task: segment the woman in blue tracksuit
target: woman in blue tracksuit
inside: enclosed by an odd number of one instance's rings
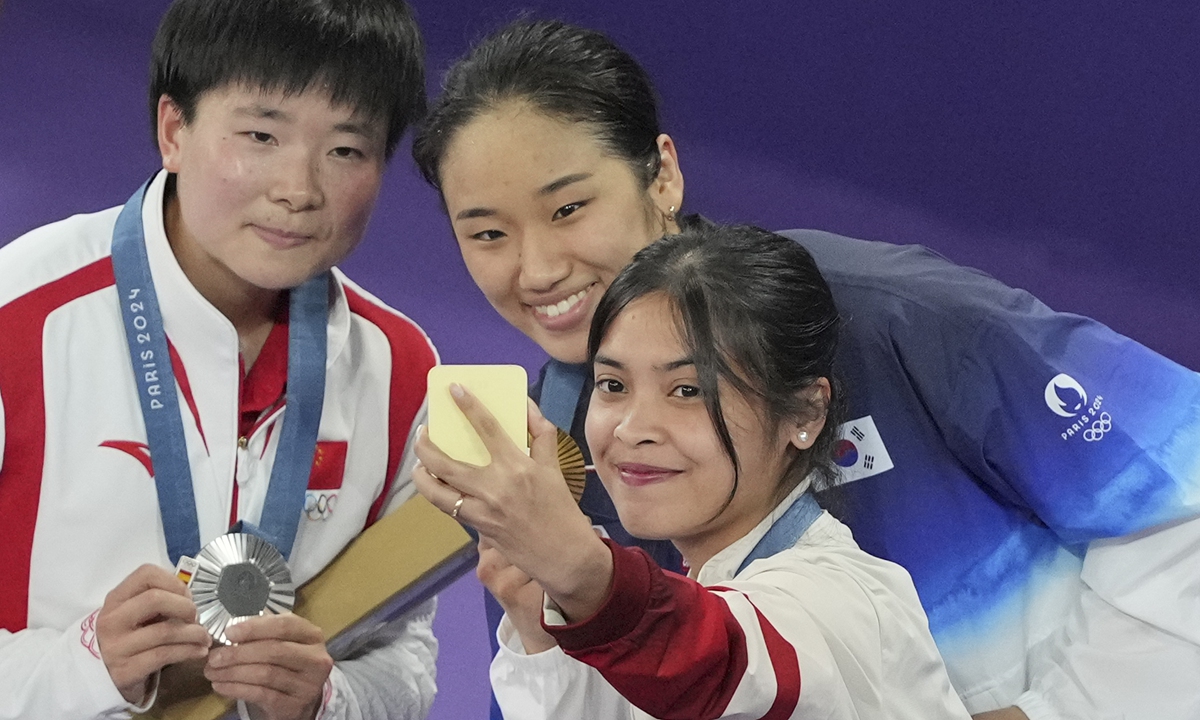
[[[1054,312],[1029,295],[922,249],[856,240],[815,231],[787,231],[813,254],[847,322],[838,362],[852,395],[837,449],[846,521],[864,550],[902,564],[913,577],[956,690],[975,717],[1019,719],[1123,717],[1168,720],[1200,717],[1200,593],[1195,592],[1200,551],[1200,376],[1086,318]],[[684,185],[677,148],[658,125],[656,100],[648,78],[633,59],[598,33],[554,22],[519,21],[484,40],[454,66],[414,144],[414,155],[426,179],[440,190],[466,265],[496,310],[552,356],[531,392],[547,416],[583,444],[582,423],[591,391],[585,344],[595,302],[636,251],[660,236],[706,221],[682,213]],[[666,544],[636,540],[624,532],[601,485],[590,477],[581,506],[612,538],[644,547],[666,569],[678,568],[678,558]],[[539,593],[513,568],[485,552],[479,576],[511,611]]]

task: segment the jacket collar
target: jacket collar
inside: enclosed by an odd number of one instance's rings
[[[793,503],[802,493],[810,491],[811,477],[805,479],[794,489],[757,525],[748,533],[716,554],[693,575],[702,585],[720,584],[734,578],[738,569],[742,563],[775,522],[786,513]],[[805,535],[812,531],[811,526]]]

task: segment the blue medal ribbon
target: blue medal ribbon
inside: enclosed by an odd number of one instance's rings
[[[185,434],[165,332],[148,260],[141,212],[148,182],[137,190],[120,212],[113,232],[112,263],[130,355],[146,430],[169,557],[176,564],[182,555],[195,556],[200,550],[199,527]],[[324,396],[329,285],[329,273],[323,273],[290,291],[288,369],[286,409],[260,524],[239,523],[237,531],[250,532],[273,544],[287,558],[290,554],[300,520],[314,455]]]
[[[793,546],[820,515],[822,510],[810,492],[806,491],[794,501],[780,518],[776,520],[743,561],[734,575],[740,574],[752,561],[771,556]]]
[[[548,362],[544,377],[539,406],[544,416],[568,435],[571,431],[575,414],[585,382],[591,374],[591,367],[588,363],[578,364],[567,364],[553,359]]]

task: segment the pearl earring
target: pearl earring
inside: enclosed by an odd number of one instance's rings
[[[805,431],[801,431],[798,436],[798,440],[802,443],[806,443],[808,439],[808,433]]]
[[[676,218],[676,206],[672,205],[669,209],[667,213],[666,218],[667,222],[671,223],[675,222]]]

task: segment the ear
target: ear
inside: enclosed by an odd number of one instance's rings
[[[182,162],[182,136],[186,129],[186,124],[182,110],[169,96],[164,94],[159,99],[157,109],[157,138],[161,156],[163,168],[172,173],[178,173]]]
[[[807,450],[811,448],[824,428],[826,420],[826,410],[829,404],[831,396],[831,387],[828,379],[823,377],[817,379],[814,383],[797,394],[801,401],[811,410],[805,419],[793,422],[788,428],[790,444],[801,450]]]
[[[659,212],[665,217],[679,212],[683,203],[684,179],[680,168],[677,151],[673,141],[668,134],[660,134],[657,139],[657,143],[660,156],[660,166],[658,174],[650,186],[651,197]],[[678,232],[678,227],[670,228],[671,232]]]

